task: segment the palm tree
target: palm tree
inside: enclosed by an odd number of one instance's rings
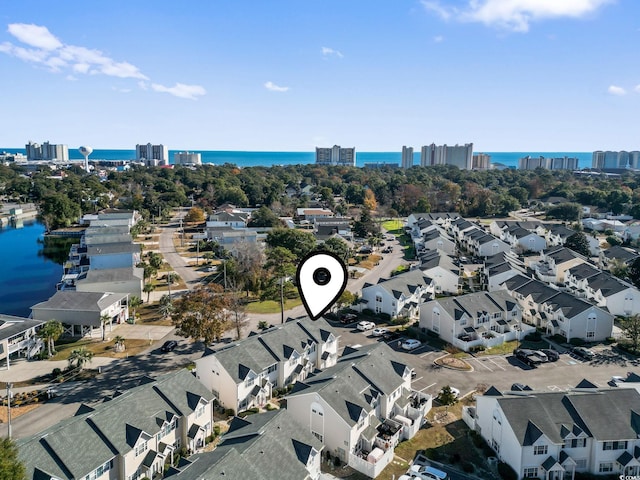
[[[69,365],[71,365],[75,362],[76,366],[81,370],[83,369],[85,363],[90,363],[92,359],[94,354],[90,351],[83,347],[79,347],[79,348],[72,350],[68,358]]]
[[[139,297],[135,296],[131,296],[129,299],[129,306],[132,310],[132,314],[134,322],[135,322],[136,310],[138,307],[142,305],[142,301]]]
[[[115,349],[117,352],[126,350],[125,349],[125,338],[119,335],[114,338],[115,344],[114,342]]]
[[[102,334],[102,341],[105,341],[106,325],[106,324],[111,322],[111,317],[107,314],[102,314],[100,318],[101,322]]]
[[[166,276],[169,294],[170,297],[171,295],[171,285],[174,283],[179,282],[180,278],[178,274],[175,272],[168,272]]]
[[[64,328],[61,322],[52,319],[45,323],[45,324],[38,332],[38,336],[46,341],[48,350],[48,356],[51,357],[55,352],[54,346],[54,342],[61,336],[64,331]]]
[[[174,310],[174,306],[171,297],[168,295],[163,295],[160,299],[160,304],[158,308],[159,313],[163,316],[163,318],[169,317]]]
[[[147,303],[149,303],[150,299],[150,293],[154,291],[156,288],[156,286],[154,284],[150,283],[146,283],[144,286],[143,290],[146,294],[147,292]]]

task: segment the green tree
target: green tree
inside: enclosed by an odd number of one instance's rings
[[[331,252],[337,256],[346,264],[350,256],[350,249],[348,245],[345,241],[340,238],[332,237],[323,242],[318,248],[318,250]]]
[[[580,254],[589,258],[590,254],[590,250],[588,241],[586,235],[582,232],[576,232],[567,238],[564,246],[571,249]]]
[[[9,438],[2,438],[0,441],[0,478],[4,480],[27,480],[26,470],[24,464],[19,460],[17,447],[13,440]]]
[[[72,350],[68,358],[68,362],[70,366],[74,364],[81,370],[82,370],[85,364],[91,362],[94,354],[90,351],[83,347],[79,347],[79,348]]]
[[[380,232],[380,227],[372,220],[370,212],[366,209],[362,209],[359,221],[354,222],[353,231],[356,236],[363,238],[365,238],[371,235],[375,235]]]
[[[175,272],[168,272],[166,276],[169,297],[171,297],[171,285],[179,282],[180,280],[180,276]]]
[[[101,324],[102,337],[102,341],[105,341],[106,333],[106,325],[111,322],[111,317],[107,314],[102,314],[100,318]]]
[[[274,229],[267,234],[266,241],[267,245],[272,248],[282,247],[295,255],[297,261],[299,261],[316,247],[316,240],[313,234],[301,230],[291,229]]]
[[[615,276],[622,279],[626,279],[628,275],[629,271],[629,267],[621,260],[616,258],[612,260],[609,266],[609,271]]]
[[[174,310],[174,307],[171,296],[164,294],[160,299],[159,304],[158,311],[162,316],[164,318],[170,317]]]
[[[613,235],[610,235],[606,237],[606,239],[607,243],[611,246],[621,245],[623,243],[622,240],[617,237]]]
[[[157,270],[158,270],[162,267],[163,263],[163,259],[162,255],[156,252],[150,252],[148,255],[150,265]]]
[[[38,332],[38,336],[46,341],[48,352],[48,356],[51,357],[55,353],[54,342],[64,333],[64,328],[61,322],[54,320],[48,320],[44,325]]]
[[[580,219],[582,212],[582,208],[580,204],[569,202],[550,207],[547,211],[547,217],[561,220],[570,221],[576,221]]]
[[[251,218],[248,224],[249,227],[282,227],[283,224],[279,217],[270,209],[264,205],[257,210],[252,213]]]
[[[626,317],[622,320],[621,325],[624,334],[631,342],[634,353],[638,353],[638,346],[640,343],[640,315],[632,315],[634,316]]]
[[[142,300],[137,296],[130,296],[128,305],[131,310],[132,310],[132,317],[135,323],[136,312],[136,309],[142,305]]]
[[[154,284],[150,283],[146,283],[143,288],[143,292],[147,294],[147,303],[151,302],[150,301],[150,293],[154,291],[156,288],[156,286]]]
[[[458,401],[457,395],[454,393],[449,385],[445,385],[441,390],[437,398],[439,403],[445,406],[445,413],[448,413],[448,408],[453,405],[457,403]]]
[[[356,295],[345,289],[338,299],[335,304],[338,311],[346,306],[350,306],[354,304],[357,298]]]
[[[178,335],[189,337],[197,341],[202,340],[208,345],[221,337],[230,324],[230,311],[227,297],[223,293],[222,286],[212,283],[198,287],[182,296],[175,304],[175,311],[172,317],[172,322],[176,326]]]
[[[114,338],[114,343],[115,351],[118,352],[124,351],[126,347],[125,346],[125,338],[119,335]]]

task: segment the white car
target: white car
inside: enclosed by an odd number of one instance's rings
[[[386,328],[376,328],[372,331],[372,335],[377,337],[378,336],[382,336],[390,331]]]
[[[368,321],[360,321],[357,325],[357,329],[361,331],[367,331],[375,328],[375,323]]]
[[[410,351],[418,348],[422,345],[421,342],[415,339],[407,339],[401,344],[401,348],[405,350]]]
[[[430,466],[412,465],[408,473],[418,479],[427,480],[448,480],[449,478],[446,472],[444,472],[434,467]]]

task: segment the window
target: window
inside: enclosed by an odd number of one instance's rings
[[[627,448],[627,441],[610,441],[608,442],[604,442],[603,445],[603,450],[626,450]]]
[[[245,381],[245,387],[250,387],[254,384],[255,380],[255,377],[251,376],[249,377],[247,377]]]
[[[491,315],[492,320],[493,319],[501,319],[502,317],[502,312],[496,312]]]
[[[529,467],[525,468],[523,473],[525,478],[534,478],[538,476],[538,468],[536,467]]]
[[[494,439],[492,439],[491,445],[493,449],[496,453],[499,453],[500,449],[500,444]]]
[[[321,442],[323,442],[323,435],[320,434],[316,432],[312,431],[311,433]]]
[[[269,374],[274,372],[277,371],[277,364],[272,364],[274,365],[269,366],[267,370],[268,375]]]
[[[577,459],[576,462],[576,469],[586,469],[587,467],[587,459]]]
[[[548,452],[548,446],[546,445],[537,445],[539,446],[534,446],[534,455],[546,455]]]
[[[205,405],[202,405],[202,404],[197,408],[196,413],[196,417],[199,417],[204,414],[205,410]]]
[[[460,325],[462,326],[466,326],[467,325],[467,321],[466,318],[463,317],[460,321]]]
[[[135,447],[135,455],[136,457],[140,455],[146,451],[148,447],[148,441],[144,441],[144,442]]]
[[[580,438],[576,439],[569,439],[565,440],[563,447],[564,448],[582,448],[586,446],[586,438]]]
[[[613,463],[611,462],[603,462],[599,464],[599,473],[606,473],[613,472]]]
[[[593,331],[588,331],[586,334],[586,338],[595,338],[595,332]]]

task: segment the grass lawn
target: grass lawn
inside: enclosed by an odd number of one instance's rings
[[[358,267],[360,267],[368,269],[373,269],[376,265],[381,260],[381,256],[376,254],[369,254],[366,260],[364,260],[357,264]]]
[[[486,355],[503,355],[512,353],[516,346],[518,341],[512,341],[506,342],[501,345],[496,346],[488,349],[482,352],[479,352],[475,355],[479,356]]]
[[[280,312],[280,303],[272,300],[269,300],[261,302],[252,302],[247,304],[247,313],[260,314],[265,314],[276,313]],[[292,308],[302,304],[302,301],[298,298],[294,299],[285,299],[285,311]]]
[[[397,236],[403,234],[403,222],[398,220],[387,220],[389,221],[382,222],[381,226],[388,232]]]
[[[125,346],[126,348],[124,352],[114,352],[114,340],[107,341],[103,342],[98,339],[88,339],[84,338],[68,343],[55,343],[56,354],[50,360],[67,360],[72,350],[83,347],[92,352],[96,356],[110,357],[117,358],[121,358],[138,354],[149,346],[149,341],[145,339],[129,339],[125,340]],[[111,332],[107,332],[108,337]],[[90,368],[90,363],[86,366]]]

